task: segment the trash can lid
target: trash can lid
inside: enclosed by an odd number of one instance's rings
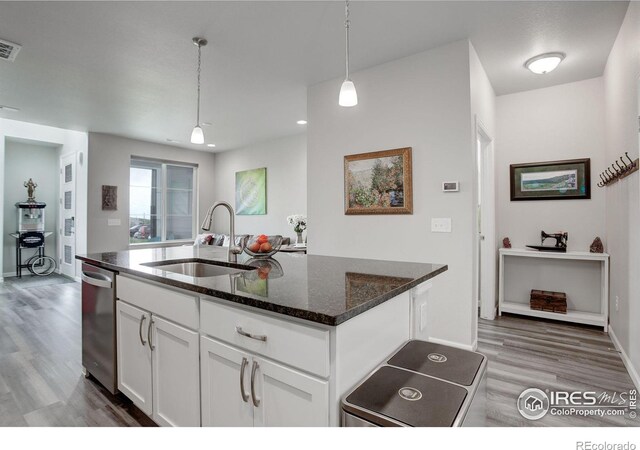
[[[381,426],[390,425],[384,419],[367,413],[372,412],[395,420],[409,426],[418,427],[448,427],[453,425],[459,413],[467,395],[467,390],[463,387],[394,367],[382,366],[353,391],[343,402],[343,408],[347,411]]]
[[[466,386],[471,386],[485,357],[479,353],[460,349],[449,346],[418,340],[411,340],[388,361],[388,365],[404,368]]]

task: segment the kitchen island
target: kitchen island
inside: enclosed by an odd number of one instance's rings
[[[89,264],[116,272],[118,389],[160,425],[207,426],[338,426],[341,396],[387,356],[410,338],[420,338],[425,328],[427,295],[431,279],[447,270],[445,265],[396,262],[280,253],[271,259],[252,259],[243,254],[235,264],[228,263],[226,251],[218,247],[171,247],[86,255],[76,257]]]

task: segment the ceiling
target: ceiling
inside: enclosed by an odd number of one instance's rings
[[[163,143],[169,138],[181,141],[175,145],[202,150],[212,150],[187,143],[195,121],[197,48],[190,42],[193,36],[207,37],[209,45],[203,48],[202,99],[201,121],[213,124],[204,128],[207,142],[216,143],[216,152],[304,131],[295,121],[306,118],[306,86],[344,75],[344,3],[327,1],[281,2],[0,2],[0,38],[23,45],[15,62],[0,61],[0,104],[20,108],[19,112],[0,111],[2,117],[84,131],[102,132]],[[629,3],[612,1],[464,2],[389,1],[381,2],[354,1],[351,7],[351,68],[355,71],[465,38],[470,38],[498,95],[600,76]],[[532,74],[522,67],[526,58],[548,51],[564,51],[568,56],[555,72],[542,76]],[[336,107],[340,82],[336,81]]]

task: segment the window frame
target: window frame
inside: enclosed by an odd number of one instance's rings
[[[144,163],[159,165],[161,177],[161,186],[155,188],[161,191],[161,207],[162,214],[160,215],[161,231],[160,241],[136,243],[131,243],[131,236],[128,234],[129,248],[152,247],[160,247],[184,244],[193,242],[197,235],[197,231],[199,220],[199,193],[197,189],[198,181],[198,165],[194,164],[136,156],[132,155],[130,158],[129,169],[134,168],[145,169]],[[167,223],[168,213],[167,204],[168,200],[167,175],[167,166],[188,168],[192,169],[193,174],[192,181],[192,238],[180,239],[167,240]],[[131,198],[130,187],[131,189],[131,175],[129,175],[129,194],[128,205],[129,209],[128,220],[130,220]],[[135,162],[140,162],[144,164],[136,165]],[[127,233],[129,233],[129,227],[127,227]]]

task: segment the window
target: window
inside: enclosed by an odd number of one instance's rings
[[[129,227],[130,243],[134,244],[194,239],[196,226],[195,208],[196,200],[195,193],[196,167],[141,159],[132,158],[130,168],[130,212]]]

